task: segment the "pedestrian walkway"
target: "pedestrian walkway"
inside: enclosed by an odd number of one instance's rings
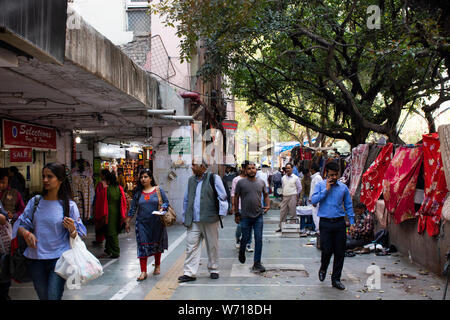
[[[136,243],[133,226],[131,234],[120,234],[121,257],[117,259],[101,259],[104,270],[103,276],[85,285],[79,290],[65,289],[63,300],[212,300],[334,300],[338,299],[353,300],[419,300],[441,300],[445,284],[444,279],[427,272],[398,253],[387,256],[379,256],[368,254],[345,258],[343,274],[341,279],[347,290],[342,291],[332,288],[329,273],[324,282],[319,282],[317,274],[320,263],[320,253],[311,237],[297,238],[282,238],[280,234],[274,231],[278,228],[279,210],[270,210],[264,217],[263,246],[262,263],[266,268],[266,272],[261,274],[252,273],[250,269],[253,263],[253,252],[246,252],[246,264],[241,264],[238,260],[238,251],[235,247],[235,224],[233,215],[223,219],[224,228],[219,230],[220,252],[220,278],[216,280],[211,279],[208,274],[206,249],[202,248],[202,259],[196,281],[178,284],[177,277],[183,274],[183,269],[186,231],[184,226],[178,224],[168,228],[169,248],[161,257],[161,275],[153,276],[152,259],[149,259],[149,278],[142,282],[135,281],[141,272],[136,250]],[[18,284],[14,283],[10,290],[10,295],[13,300],[37,300],[32,283]],[[88,226],[88,235],[86,243],[90,251],[98,256],[103,252],[103,248],[92,247],[91,242],[94,238],[93,226]],[[368,280],[375,278],[379,270],[379,288],[369,289],[365,286]],[[368,281],[376,286],[377,281]]]

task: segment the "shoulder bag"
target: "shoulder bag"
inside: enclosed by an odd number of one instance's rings
[[[160,216],[161,221],[163,225],[167,227],[173,225],[176,221],[176,213],[170,205],[169,205],[165,214]],[[163,202],[160,191],[159,186],[157,186],[156,189],[157,194],[159,203],[158,208],[159,210]]]

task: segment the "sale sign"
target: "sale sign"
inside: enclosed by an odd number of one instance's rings
[[[10,162],[32,162],[32,148],[12,148],[9,150],[10,158]]]
[[[29,147],[45,149],[56,150],[56,131],[55,129],[34,125],[3,119],[3,125],[2,127],[3,147]]]

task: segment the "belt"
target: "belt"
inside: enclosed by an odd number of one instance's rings
[[[322,220],[330,222],[339,222],[344,220],[344,217],[328,218],[323,217],[319,217],[321,221]]]

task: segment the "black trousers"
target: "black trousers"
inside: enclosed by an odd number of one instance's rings
[[[332,256],[334,254],[332,278],[331,276],[332,281],[340,281],[344,262],[346,247],[346,224],[344,218],[335,221],[331,221],[321,218],[320,217],[319,227],[320,235],[321,257],[321,270],[326,272]]]

